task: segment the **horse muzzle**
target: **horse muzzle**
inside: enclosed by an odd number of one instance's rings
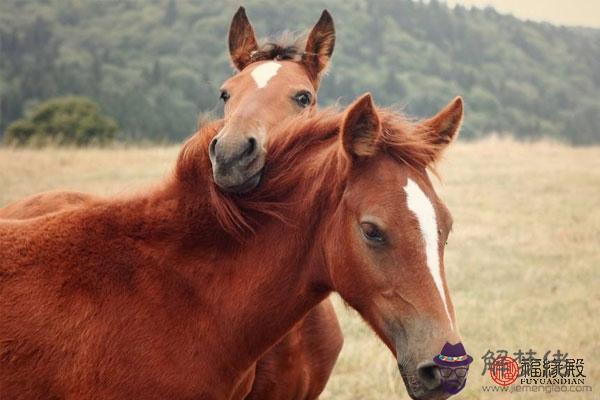
[[[214,181],[223,191],[233,193],[245,193],[252,190],[257,187],[260,182],[264,166],[266,153],[259,138],[250,135],[237,138],[233,140],[217,135],[211,142],[209,149],[209,156],[211,161]]]
[[[438,400],[447,399],[450,395],[443,387],[439,369],[433,362],[424,362],[419,364],[416,368],[410,368],[399,363],[398,365],[408,393],[411,398],[417,400]]]

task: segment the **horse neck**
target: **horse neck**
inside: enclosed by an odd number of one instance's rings
[[[297,159],[293,171],[288,171],[287,176],[299,175],[289,183],[295,185],[292,191],[284,190],[285,196],[278,199],[278,204],[288,204],[282,216],[286,222],[267,216],[263,218],[253,235],[249,235],[240,244],[230,237],[222,236],[222,243],[213,242],[211,246],[201,246],[182,252],[188,255],[185,260],[174,260],[173,265],[188,265],[186,273],[195,281],[199,292],[210,293],[205,299],[202,324],[215,333],[219,343],[209,344],[204,337],[201,341],[211,349],[219,349],[219,355],[227,354],[231,357],[216,357],[215,364],[222,362],[239,373],[253,364],[261,354],[283,337],[306,313],[328,295],[331,289],[331,282],[326,266],[321,232],[336,208],[344,185],[339,178],[345,162],[330,145],[316,154],[305,154],[301,159]],[[222,235],[216,228],[196,223],[197,236]],[[260,190],[268,192],[272,190],[268,176]],[[191,226],[195,221],[188,221]]]

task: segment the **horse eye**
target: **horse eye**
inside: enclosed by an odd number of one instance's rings
[[[377,245],[381,245],[385,243],[385,236],[377,226],[372,223],[364,222],[360,224],[363,235],[369,242],[369,243]]]
[[[442,229],[438,229],[438,234],[440,237],[444,234],[443,233]],[[444,245],[447,246],[448,244],[448,240],[449,232],[444,242]]]
[[[220,99],[224,100],[223,101],[223,102],[227,102],[228,99],[229,101],[230,96],[229,92],[225,91],[227,90],[222,90],[220,95]]]
[[[294,97],[294,99],[298,104],[298,105],[304,108],[309,106],[311,103],[311,95],[309,92],[305,91],[300,91],[302,92],[298,92]]]

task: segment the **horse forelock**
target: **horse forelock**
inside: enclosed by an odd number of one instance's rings
[[[301,61],[304,51],[306,39],[306,35],[295,35],[289,32],[284,32],[276,38],[267,38],[251,55],[251,63],[270,60],[289,60],[298,62]]]

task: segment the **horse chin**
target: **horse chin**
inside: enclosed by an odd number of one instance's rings
[[[226,186],[220,185],[217,181],[215,182],[220,189],[225,192],[235,194],[243,194],[251,191],[255,189],[260,184],[262,176],[262,168],[259,171],[249,177],[239,184]]]

